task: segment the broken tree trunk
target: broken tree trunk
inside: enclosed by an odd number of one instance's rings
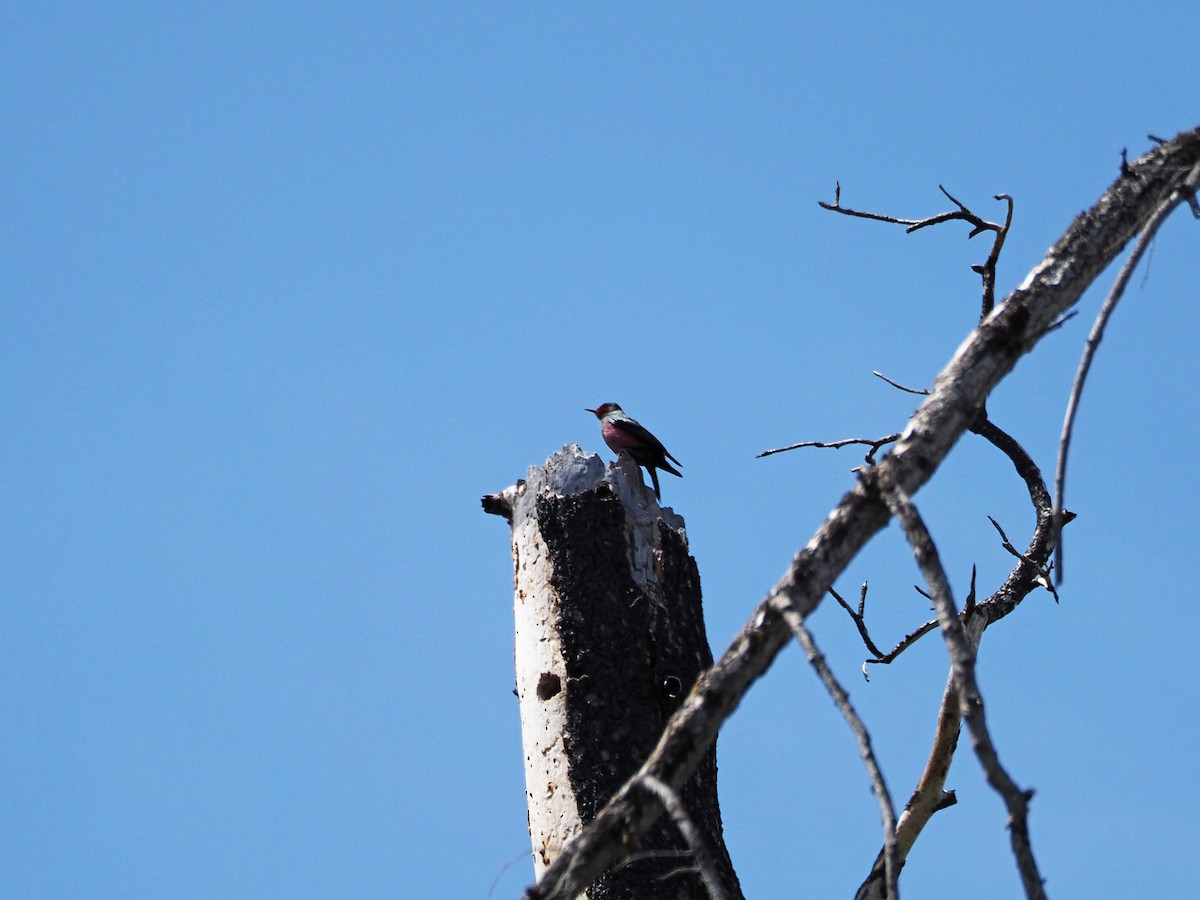
[[[660,508],[633,461],[623,456],[606,471],[600,459],[571,444],[529,473],[528,481],[484,499],[484,509],[510,519],[515,570],[516,678],[522,726],[530,830],[536,875],[540,876],[562,849],[642,765],[670,716],[712,659],[703,623],[698,570],[688,551],[683,520],[669,509]],[[588,898],[689,898],[716,895],[742,896],[724,843],[718,801],[714,749],[678,795],[684,810],[664,819],[644,837],[629,864],[603,876],[587,891]],[[668,790],[661,782],[647,783],[645,790]],[[691,825],[690,841],[681,835]]]

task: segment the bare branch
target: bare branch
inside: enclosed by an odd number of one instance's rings
[[[727,896],[723,888],[710,852],[702,834],[692,821],[686,808],[677,794],[671,787],[653,775],[646,773],[641,776],[640,784],[656,796],[677,827],[691,851],[697,868],[711,900],[726,900]]]
[[[905,386],[898,383],[889,378],[878,371],[873,371],[872,374],[881,379],[890,385],[902,391],[913,394],[918,395],[928,396],[930,392],[928,389],[916,389]]]
[[[1061,434],[1055,481],[1054,510],[1055,527],[1061,530],[1064,505],[1066,465],[1075,420],[1083,388],[1096,352],[1103,337],[1105,328],[1125,290],[1131,276],[1162,223],[1180,202],[1187,201],[1196,217],[1200,219],[1200,209],[1196,202],[1196,190],[1200,182],[1200,164],[1194,164],[1182,179],[1168,187],[1159,203],[1150,212],[1133,249],[1120,270],[1099,312],[1087,339],[1070,393]],[[1062,539],[1060,534],[1057,541],[1057,581],[1061,584],[1064,576]]]
[[[1029,839],[1027,813],[1032,794],[1017,787],[1000,762],[987,727],[982,697],[975,678],[975,647],[970,640],[955,608],[950,587],[931,536],[903,488],[882,482],[888,507],[901,523],[936,604],[939,624],[947,644],[955,688],[959,695],[961,713],[971,732],[975,751],[989,783],[1002,797],[1008,810],[1012,846],[1027,898],[1045,898],[1043,881],[1038,870]]]
[[[958,694],[952,676],[948,679],[940,707],[933,745],[923,773],[899,819],[896,832],[897,850],[901,865],[907,859],[908,855],[925,826],[936,812],[954,805],[957,801],[955,793],[944,788],[960,735],[962,719]],[[885,852],[881,848],[869,874],[856,893],[856,900],[881,900],[886,897],[885,866]]]
[[[974,271],[981,276],[983,292],[981,310],[981,320],[991,313],[994,307],[996,266],[1012,221],[1014,206],[1012,197],[1006,194],[996,194],[993,199],[1007,202],[1007,210],[1004,225],[999,228],[991,250],[984,264],[971,267]]]
[[[756,458],[761,458],[771,455],[796,449],[807,448],[839,449],[851,445],[868,445],[870,449],[865,458],[868,464],[874,465],[875,461],[874,456],[882,446],[897,441],[900,437],[899,432],[876,439],[860,438],[851,438],[832,442],[806,441],[783,447],[766,450],[757,454]]]
[[[926,622],[908,634],[889,652],[881,655],[875,659],[869,659],[864,662],[863,673],[866,678],[866,672],[865,665],[870,664],[889,664],[919,639],[937,627],[937,620],[933,619]]]
[[[970,430],[984,438],[1007,456],[1026,485],[1036,516],[1036,526],[1025,553],[1015,553],[1019,561],[1000,588],[977,606],[986,626],[1002,618],[1016,608],[1031,591],[1044,584],[1042,580],[1052,553],[1056,536],[1052,499],[1039,469],[1025,450],[1017,441],[985,417],[981,415],[972,425]],[[1075,519],[1075,514],[1067,512],[1063,515],[1066,522]]]
[[[834,204],[818,201],[822,208],[845,215],[893,224],[905,225],[908,233],[950,221],[964,221],[972,226],[968,239],[986,231],[994,232],[996,236],[988,256],[984,263],[971,266],[972,270],[981,276],[982,286],[981,322],[994,309],[996,265],[1012,221],[1014,206],[1012,196],[1005,194],[994,195],[994,200],[1007,202],[1007,211],[1003,225],[984,220],[948,192],[944,186],[939,185],[939,189],[958,209],[921,219],[906,219],[842,207],[840,203],[840,181],[836,187]]]
[[[868,583],[864,582],[861,590],[859,606],[856,613],[833,587],[829,587],[829,593],[850,616],[854,622],[867,648],[877,660],[884,655],[873,642],[866,627],[864,613],[867,588]]]
[[[851,618],[872,657],[863,661],[862,672],[865,680],[870,680],[867,668],[869,664],[889,664],[905,650],[923,636],[937,627],[937,619],[929,620],[917,629],[904,637],[892,650],[885,654],[880,650],[871,637],[865,621],[865,606],[868,584],[864,582],[861,589],[857,612],[850,606],[833,587],[829,587],[829,593]],[[968,599],[968,604],[974,604],[974,571],[973,569],[971,595]],[[930,596],[916,585],[917,591],[927,597]]]
[[[988,518],[1002,538],[1002,546],[1014,556],[1026,563],[1037,572],[1036,582],[1046,588],[1053,595],[1055,602],[1059,603],[1059,596],[1050,578],[1049,572],[1053,565],[1046,567],[1041,566],[1027,555],[1020,552],[1012,545],[1003,529],[993,517],[989,515]]]
[[[908,219],[844,207],[840,205],[840,182],[836,186],[835,200],[832,204],[822,201],[817,202],[824,209],[849,216],[905,226],[908,233],[949,221],[960,220],[968,222],[973,228],[968,237],[973,237],[984,230],[1001,231],[1003,226],[988,222],[977,216],[952,196],[943,186],[939,185],[941,192],[957,206],[957,210],[950,211],[919,219]]]
[[[968,629],[968,636],[978,641],[987,626],[1012,611],[1037,584],[1036,575],[1044,570],[1052,550],[1052,502],[1040,471],[1029,455],[1017,441],[981,414],[971,426],[971,431],[981,436],[1007,456],[1026,485],[1037,519],[1034,534],[1024,554],[1015,553],[1019,560],[1001,588],[989,598],[976,605],[976,569],[972,569],[971,588],[960,617]],[[952,672],[944,692],[933,743],[925,769],[900,818],[897,829],[897,840],[902,864],[934,812],[954,802],[953,792],[945,792],[944,785],[956,750],[962,722],[959,697]],[[883,853],[881,849],[869,874],[856,893],[857,900],[881,900],[884,896]],[[918,638],[938,626],[935,619],[927,622],[903,640],[886,658],[867,662],[889,662]],[[917,588],[925,596],[932,599],[932,594]]]
[[[835,677],[799,614],[789,604],[780,610],[804,650],[807,658],[816,671],[853,733],[871,782],[873,791],[880,807],[884,838],[884,874],[889,898],[899,898],[897,882],[900,867],[896,841],[896,815],[889,791],[873,751],[869,733],[851,703],[848,694]]]

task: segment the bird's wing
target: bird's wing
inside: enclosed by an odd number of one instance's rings
[[[680,466],[683,465],[672,456],[655,436],[639,423],[632,419],[613,419],[612,423],[615,428],[630,436],[647,447],[660,453]]]
[[[615,428],[642,444],[665,453],[665,449],[655,436],[633,419],[623,419],[613,418],[611,423]]]

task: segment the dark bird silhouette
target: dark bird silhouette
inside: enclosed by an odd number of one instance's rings
[[[596,409],[586,409],[599,419],[602,437],[609,448],[618,454],[623,451],[627,452],[637,464],[646,468],[649,472],[657,499],[662,499],[656,469],[661,469],[679,477],[683,476],[668,461],[681,465],[652,433],[624,412],[620,406],[614,403],[604,403]]]

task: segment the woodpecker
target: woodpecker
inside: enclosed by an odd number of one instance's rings
[[[624,412],[620,406],[614,403],[604,403],[596,409],[586,409],[599,419],[602,437],[609,448],[619,455],[623,451],[628,452],[637,464],[646,468],[649,472],[657,499],[662,500],[656,470],[661,469],[679,477],[683,476],[667,460],[682,466],[665,448],[661,442],[644,427]]]

